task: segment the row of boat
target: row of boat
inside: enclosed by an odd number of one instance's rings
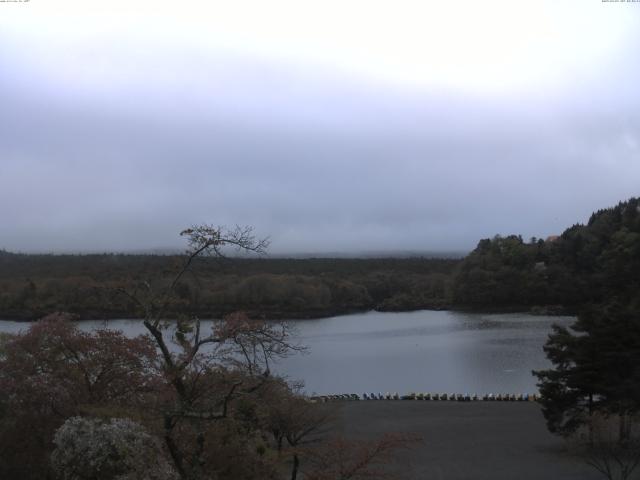
[[[384,394],[380,393],[363,393],[362,396],[355,394],[346,394],[315,396],[310,397],[310,401],[317,402],[342,401],[367,400],[410,400],[433,401],[457,401],[461,402],[480,401],[539,401],[539,395],[535,394],[502,394],[504,393],[495,394],[491,393],[480,396],[476,394],[420,393],[410,393],[406,395],[399,395],[397,392],[393,393],[388,392]]]

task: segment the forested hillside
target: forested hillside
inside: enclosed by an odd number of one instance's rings
[[[638,198],[633,198],[614,207],[596,211],[585,225],[576,224],[564,231],[559,237],[542,240],[532,239],[526,243],[520,236],[497,237],[480,241],[476,249],[464,259],[453,279],[451,303],[460,307],[486,310],[542,307],[553,310],[576,311],[580,305],[602,302],[613,297],[634,297],[637,302],[640,283],[640,207]]]

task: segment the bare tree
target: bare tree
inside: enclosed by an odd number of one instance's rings
[[[171,312],[176,310],[176,291],[186,275],[192,273],[199,257],[208,255],[221,259],[229,248],[261,255],[269,244],[267,239],[257,240],[249,227],[231,229],[202,225],[184,230],[181,235],[187,239],[188,247],[184,261],[163,289],[144,281],[136,291],[121,290],[143,313],[143,323],[159,349],[160,367],[167,387],[159,406],[162,418],[162,435],[176,471],[182,478],[197,480],[208,478],[281,478],[281,467],[269,465],[268,455],[256,460],[257,467],[238,470],[238,463],[246,464],[266,449],[260,443],[270,431],[278,459],[291,459],[290,479],[296,480],[301,471],[305,479],[328,480],[391,478],[388,467],[395,452],[412,444],[417,439],[406,435],[389,434],[374,442],[338,440],[328,440],[324,437],[331,415],[319,405],[313,405],[287,383],[271,374],[273,360],[305,349],[291,342],[288,324],[251,319],[243,313],[233,313],[214,323],[210,331],[204,332],[199,317],[188,314],[188,305],[179,305],[187,311],[168,321]],[[220,469],[220,453],[239,460]],[[301,470],[302,457],[305,468]]]
[[[332,425],[336,419],[336,410],[324,404],[310,402],[309,399],[299,393],[302,385],[290,385],[282,383],[273,383],[270,388],[265,406],[266,413],[264,422],[266,430],[270,431],[276,444],[277,452],[286,458],[291,458],[291,480],[296,480],[299,472],[301,457],[305,457],[309,447],[325,441]]]
[[[187,312],[170,321],[166,319],[176,297],[176,290],[187,274],[192,272],[198,258],[204,256],[223,257],[228,249],[244,252],[263,254],[268,245],[268,239],[256,239],[250,226],[231,229],[199,224],[183,231],[179,234],[187,239],[188,246],[183,263],[165,288],[158,289],[143,281],[136,291],[119,290],[136,304],[143,314],[143,324],[153,338],[160,353],[160,366],[169,389],[168,400],[162,409],[165,442],[176,469],[183,478],[196,479],[205,478],[207,423],[227,418],[233,401],[238,398],[254,393],[271,380],[271,361],[303,349],[290,342],[290,332],[287,324],[250,319],[244,313],[234,313],[215,323],[209,332],[203,332],[199,318]]]
[[[598,471],[608,480],[628,480],[640,464],[640,436],[637,431],[639,426],[637,419],[613,415],[606,416],[600,415],[593,415],[589,422],[589,443],[583,447],[583,456],[586,463]],[[621,425],[627,430],[624,435],[620,435]]]
[[[396,453],[400,450],[409,449],[422,440],[420,436],[413,434],[388,433],[374,441],[351,440],[341,437],[335,438],[325,443],[319,448],[309,452],[309,467],[304,469],[304,479],[311,480],[383,480],[402,479],[403,475],[394,470],[394,465],[397,461]]]

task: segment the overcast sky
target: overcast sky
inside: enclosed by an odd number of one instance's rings
[[[604,2],[600,0],[418,1],[139,1],[34,0],[24,3],[0,3],[0,247],[13,251],[102,251],[181,247],[178,231],[195,223],[254,225],[258,234],[272,237],[271,253],[469,250],[483,237],[504,234],[545,237],[586,219],[594,210],[640,194],[640,3]]]

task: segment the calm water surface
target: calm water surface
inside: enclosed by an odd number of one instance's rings
[[[447,311],[419,311],[415,312],[388,313],[372,312],[320,319],[295,321],[299,342],[310,347],[306,355],[296,355],[278,362],[274,370],[293,379],[303,379],[308,393],[418,392],[483,393],[508,393],[533,392],[537,390],[530,370],[549,367],[542,348],[553,323],[568,325],[573,321],[573,317],[552,317],[521,314],[471,314]],[[146,332],[140,321],[124,320],[111,320],[106,324],[111,328],[119,329],[131,336]],[[0,331],[15,332],[27,328],[28,324],[0,320]],[[81,321],[81,328],[88,329],[106,325],[101,321]]]

